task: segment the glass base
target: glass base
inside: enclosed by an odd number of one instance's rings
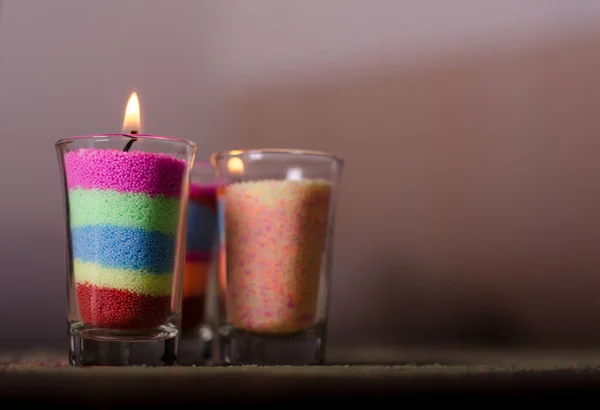
[[[325,361],[325,341],[320,327],[316,327],[303,332],[289,335],[263,335],[251,333],[226,325],[221,328],[219,333],[220,357],[222,364],[237,365],[263,365],[267,366],[282,365],[296,366],[315,365],[322,365]]]
[[[178,360],[179,338],[179,331],[174,327],[166,325],[153,329],[141,331],[122,331],[90,327],[84,324],[75,324],[70,327],[69,363],[73,366],[169,366],[176,365]]]
[[[201,326],[197,332],[185,332],[181,334],[179,349],[179,357],[178,364],[182,366],[195,366],[210,365],[212,364],[213,336],[213,332],[210,326]]]

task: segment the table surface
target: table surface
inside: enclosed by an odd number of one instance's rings
[[[0,397],[4,404],[12,400],[21,404],[32,402],[94,406],[127,405],[132,406],[165,403],[229,403],[276,402],[280,400],[309,401],[330,398],[350,401],[401,398],[408,394],[452,393],[489,394],[563,392],[600,392],[600,351],[500,351],[469,349],[424,350],[412,349],[365,349],[331,352],[330,365],[295,367],[288,366],[190,367],[134,367],[122,368],[106,367],[84,368],[70,367],[66,360],[66,351],[44,348],[6,349],[0,352]]]

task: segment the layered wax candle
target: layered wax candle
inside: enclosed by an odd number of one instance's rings
[[[183,297],[182,328],[185,332],[194,330],[203,323],[205,315],[205,307],[208,281],[210,272],[214,264],[214,248],[216,241],[217,221],[216,186],[214,182],[202,181],[203,171],[199,166],[193,170],[190,186],[187,226],[186,252]],[[212,169],[208,170],[212,180]]]
[[[183,275],[185,216],[187,210],[190,170],[195,158],[196,144],[181,138],[140,134],[140,109],[137,94],[133,93],[127,105],[122,134],[97,134],[65,138],[56,143],[64,190],[68,261],[67,270],[68,322],[70,338],[69,357],[70,364],[83,366],[172,365],[178,361],[178,339],[180,334],[181,290]]]
[[[134,151],[129,153],[114,149],[83,148],[65,154],[64,162],[68,188],[73,265],[73,270],[80,313],[83,321],[92,326],[120,329],[143,329],[161,325],[169,316],[170,308],[182,184],[186,170],[186,162],[165,154]]]

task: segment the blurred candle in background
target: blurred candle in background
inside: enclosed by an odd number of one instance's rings
[[[216,184],[214,178],[214,173],[210,164],[201,162],[194,165],[190,186],[187,225],[186,253],[183,298],[182,328],[184,332],[195,331],[202,323],[204,318],[205,302],[209,272],[213,265],[213,253],[216,242],[217,226]]]
[[[217,208],[216,193],[217,187],[211,163],[195,162],[190,181],[189,199],[187,219],[186,246],[182,306],[182,331],[180,364],[204,364],[210,356],[210,349],[213,336],[208,316],[210,299],[209,282],[212,270],[217,268],[218,258],[216,253],[217,237]]]

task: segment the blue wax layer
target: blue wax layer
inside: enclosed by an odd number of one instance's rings
[[[71,228],[73,258],[86,262],[93,262],[109,268],[139,270],[157,274],[172,273],[174,268],[175,244],[175,237],[157,232],[151,232],[140,228],[105,225],[89,225]]]
[[[205,251],[210,252],[216,239],[215,236],[217,233],[217,216],[216,211],[202,204],[194,202],[189,202],[188,209],[187,227],[186,248],[187,251]]]

